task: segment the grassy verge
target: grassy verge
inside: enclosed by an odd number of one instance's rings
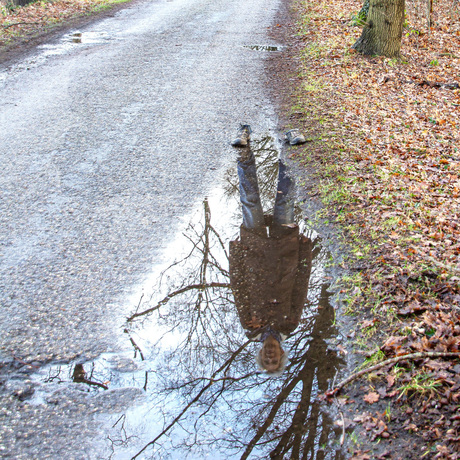
[[[301,83],[290,119],[304,126],[309,141],[303,150],[293,150],[292,158],[309,173],[311,195],[321,200],[322,207],[317,216],[335,223],[348,254],[342,265],[350,273],[341,280],[341,293],[345,312],[356,320],[356,329],[351,335],[358,352],[367,355],[365,366],[399,355],[417,352],[460,352],[460,30],[459,11],[451,4],[436,3],[434,25],[428,29],[420,16],[408,10],[404,33],[402,60],[360,56],[351,48],[362,30],[352,25],[351,16],[361,8],[361,2],[338,0],[300,3],[299,37],[304,41],[300,51]],[[361,390],[362,411],[375,419],[371,424],[364,415],[359,422],[371,441],[400,442],[412,447],[416,437],[416,449],[404,458],[455,458],[460,448],[460,367],[458,359],[426,359],[398,363],[369,375]],[[382,415],[382,406],[393,405],[397,415],[390,421]]]

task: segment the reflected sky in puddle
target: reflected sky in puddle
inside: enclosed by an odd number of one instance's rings
[[[129,387],[138,388],[144,395],[143,402],[115,415],[100,415],[102,438],[106,439],[106,455],[112,458],[202,459],[207,458],[342,458],[338,448],[322,449],[327,445],[334,445],[336,436],[332,422],[316,400],[317,395],[328,389],[340,363],[333,348],[337,332],[334,326],[334,310],[330,303],[323,267],[328,254],[302,220],[300,210],[296,208],[295,215],[302,233],[316,242],[307,295],[283,345],[289,356],[285,371],[278,375],[268,375],[259,369],[255,359],[262,345],[254,339],[261,327],[267,326],[258,310],[241,307],[244,301],[230,281],[229,244],[239,238],[242,220],[236,166],[226,170],[222,187],[212,192],[196,210],[185,229],[165,250],[169,262],[152,273],[149,291],[137,295],[135,308],[122,326],[126,337],[126,352],[116,354],[105,353],[97,361],[44,367],[32,379],[40,384],[31,403],[44,404],[50,394],[62,385],[73,385],[89,395]],[[256,159],[261,199],[265,212],[272,213],[277,190],[278,154],[270,137],[252,143]],[[263,297],[269,286],[257,286],[253,291]],[[276,309],[282,302],[277,300],[270,308]],[[276,319],[270,324],[276,329]]]

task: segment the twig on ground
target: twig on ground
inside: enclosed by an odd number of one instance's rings
[[[439,261],[431,257],[427,257],[428,261],[429,260],[437,266],[444,269],[454,273],[460,274],[460,268],[459,268],[456,266],[450,264],[446,264]]]
[[[340,410],[339,413],[341,417],[342,425],[342,434],[340,440],[340,444],[342,447],[345,441],[345,422],[343,414]]]
[[[23,360],[15,356],[13,356],[13,359],[24,365],[30,366],[30,367],[38,369],[39,367],[40,366],[34,365]]]
[[[18,23],[14,23],[6,25],[2,25],[3,30],[4,29],[7,29],[14,26],[19,25],[37,25],[42,23],[40,22],[16,22]]]
[[[1,25],[3,29],[7,29],[14,26],[19,25],[40,25],[48,19],[48,17],[44,16],[42,16],[42,17],[37,20],[39,21],[29,22],[19,22],[5,25]]]
[[[343,380],[333,389],[325,393],[328,396],[332,396],[339,392],[342,388],[351,382],[369,373],[382,368],[388,365],[396,363],[405,360],[412,360],[428,358],[438,358],[455,357],[460,358],[460,352],[419,352],[399,356],[383,361],[375,365],[368,368],[362,370],[351,375],[347,378]]]

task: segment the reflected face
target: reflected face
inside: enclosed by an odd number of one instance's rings
[[[282,356],[285,354],[281,347],[279,342],[270,335],[264,342],[261,352],[261,362],[265,370],[269,372],[275,372],[279,368]]]

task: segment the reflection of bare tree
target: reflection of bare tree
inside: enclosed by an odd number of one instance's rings
[[[75,364],[72,377],[74,382],[79,383],[84,383],[88,385],[97,387],[102,388],[106,390],[108,389],[107,385],[96,381],[93,378],[92,371],[89,376],[84,369],[83,364]]]
[[[183,417],[195,404],[199,403],[207,390],[212,389],[213,393],[211,398],[211,402],[206,409],[200,416],[200,418],[205,416],[209,412],[213,405],[226,389],[227,383],[237,382],[245,379],[252,374],[244,375],[238,378],[231,377],[226,375],[231,365],[243,349],[248,345],[249,341],[247,341],[227,359],[223,365],[219,368],[208,378],[203,377],[187,382],[183,385],[164,389],[168,391],[183,389],[189,386],[194,389],[201,385],[201,387],[195,396],[186,404],[178,415],[151,441],[142,448],[133,458],[137,458],[142,453],[150,446],[152,446],[159,440],[169,432],[174,425],[178,424]]]
[[[309,334],[312,340],[306,351],[297,349],[302,345],[304,335],[307,331],[303,330],[297,331],[293,348],[296,352],[286,372],[282,388],[276,397],[272,399],[269,412],[264,421],[258,428],[242,454],[241,459],[247,458],[258,443],[271,444],[270,458],[284,458],[288,455],[292,458],[315,458],[315,449],[327,442],[331,429],[327,420],[323,425],[318,424],[320,407],[318,401],[311,403],[312,395],[316,380],[316,391],[322,392],[326,390],[328,379],[334,376],[339,361],[332,353],[328,353],[324,336],[333,318],[333,311],[327,301],[328,296],[324,287],[320,301],[320,305],[323,309],[322,314],[317,317]],[[296,407],[290,412],[289,423],[285,424],[282,431],[273,432],[269,431],[286,402],[292,398],[298,401]]]
[[[118,419],[113,425],[112,428],[118,427],[120,434],[118,438],[112,438],[111,436],[107,436],[107,438],[110,443],[111,453],[110,451],[109,460],[111,460],[116,452],[116,448],[127,446],[132,439],[137,437],[133,436],[128,436],[125,426],[126,419],[126,415],[121,415]]]
[[[197,229],[192,226],[188,227],[191,231],[192,235],[185,235],[188,240],[192,242],[192,247],[189,253],[180,261],[173,263],[167,270],[182,263],[190,258],[194,252],[198,252],[202,257],[197,273],[199,274],[197,282],[185,285],[169,293],[152,307],[140,312],[136,312],[127,319],[128,323],[139,317],[147,315],[152,313],[168,303],[174,298],[191,291],[198,293],[195,305],[197,306],[210,301],[210,295],[209,290],[216,288],[227,288],[231,285],[227,282],[208,281],[208,268],[216,269],[218,273],[228,277],[228,271],[221,266],[211,252],[210,239],[211,234],[216,237],[222,250],[227,254],[225,246],[220,237],[211,224],[211,214],[207,199],[204,202],[204,217],[205,219],[203,231],[200,235]]]
[[[313,402],[319,392],[325,391],[339,364],[337,357],[327,349],[326,340],[335,334],[332,325],[334,312],[328,301],[329,295],[319,279],[314,277],[310,287],[312,309],[305,311],[298,327],[287,341],[290,351],[290,360],[282,376],[268,379],[255,369],[254,356],[254,343],[246,340],[239,322],[230,288],[226,244],[211,223],[211,214],[207,200],[204,202],[204,223],[191,225],[185,235],[191,246],[185,257],[171,265],[160,277],[163,290],[158,300],[130,316],[128,323],[132,328],[137,320],[155,317],[158,324],[168,328],[168,334],[174,337],[175,347],[163,352],[161,366],[155,373],[155,382],[149,390],[158,419],[163,419],[163,427],[131,458],[167,458],[172,451],[185,458],[189,452],[194,459],[217,451],[230,458],[325,458],[320,448],[335,437],[329,417],[322,412],[318,402]],[[319,265],[326,254],[323,250],[315,261]],[[329,458],[341,458],[339,452]],[[277,176],[276,167],[273,178]]]
[[[52,371],[50,371],[48,377],[44,379],[44,383],[49,383],[55,381],[56,379],[58,383],[61,383],[63,381],[61,377],[61,373],[62,371],[60,366],[58,366],[54,375],[52,375]]]

